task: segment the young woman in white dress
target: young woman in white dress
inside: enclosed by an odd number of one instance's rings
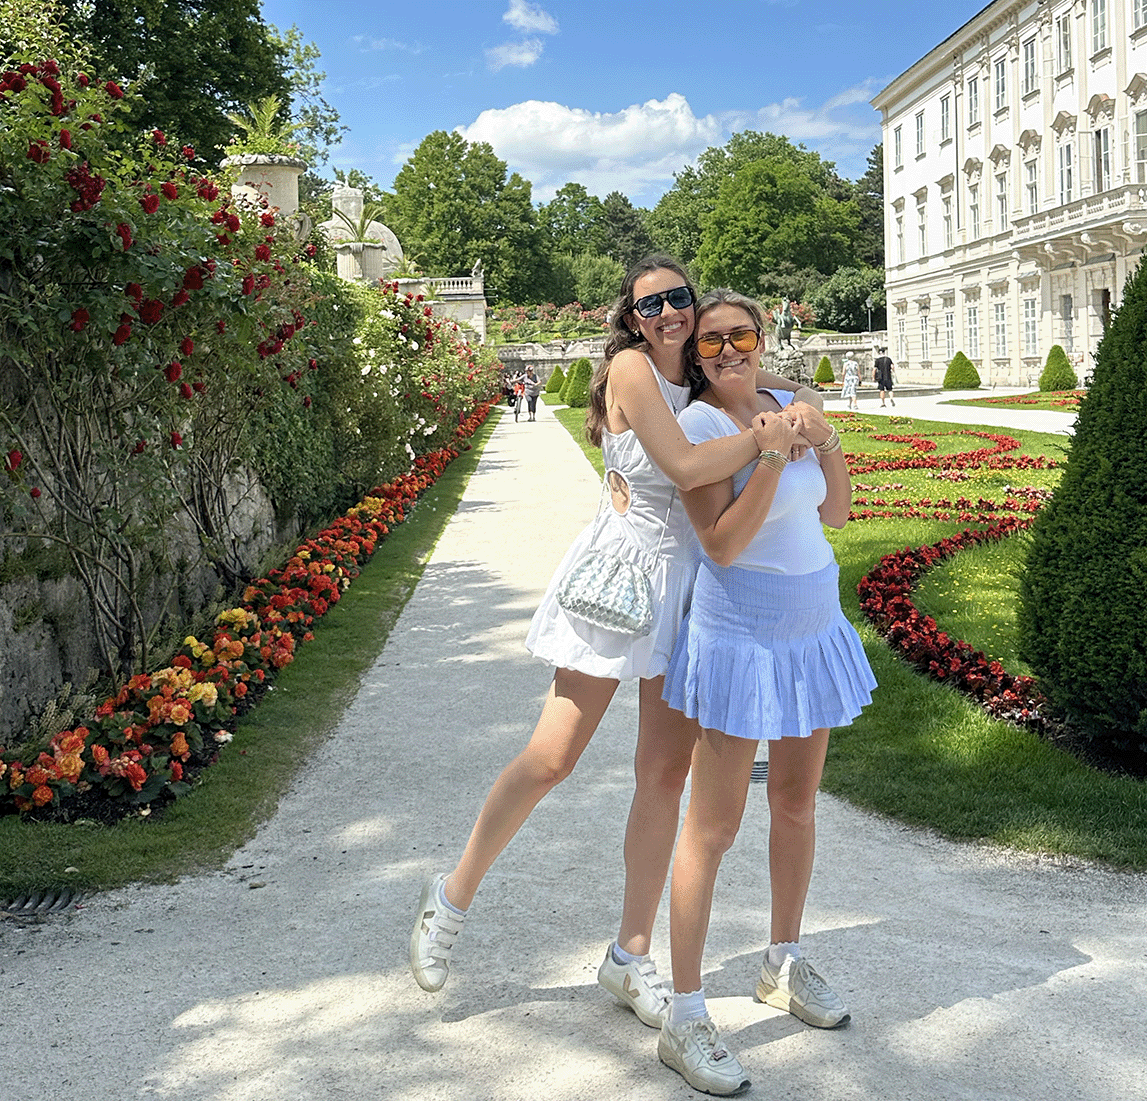
[[[439,990],[446,981],[452,951],[468,909],[485,874],[539,801],[571,772],[598,725],[621,680],[638,678],[640,715],[635,761],[636,786],[624,842],[626,880],[620,929],[599,969],[599,981],[651,1027],[661,1027],[670,995],[649,954],[651,933],[676,837],[680,801],[699,727],[662,700],[664,675],[697,569],[695,544],[675,486],[688,490],[726,477],[761,454],[758,425],[698,448],[689,443],[674,416],[689,398],[683,353],[694,329],[695,290],[682,266],[666,256],[645,258],[627,274],[613,314],[604,359],[593,378],[586,433],[603,448],[609,493],[594,546],[625,549],[634,555],[658,555],[652,578],[656,609],[652,629],[644,638],[601,629],[567,614],[557,603],[556,588],[592,538],[593,525],[579,537],[558,569],[532,622],[526,647],[557,667],[542,714],[527,745],[494,782],[457,866],[432,877],[424,886],[410,943],[410,964],[416,981],[427,991]],[[768,375],[768,385],[794,391],[793,382]]]

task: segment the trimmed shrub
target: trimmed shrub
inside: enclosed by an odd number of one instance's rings
[[[571,408],[584,408],[588,406],[589,400],[589,390],[592,373],[592,365],[588,357],[580,357],[571,366],[561,396],[562,402]]]
[[[1141,266],[1127,283],[1122,304],[1097,349],[1093,383],[1080,409],[1062,478],[1053,498],[1036,518],[1020,592],[1018,639],[1021,656],[1031,666],[1053,708],[1095,752],[1140,769],[1147,763],[1147,613],[1147,448],[1143,445],[1147,411],[1147,266]]]
[[[830,383],[835,381],[835,377],[830,359],[827,355],[821,357],[814,375],[814,382],[818,384]]]
[[[1063,348],[1056,343],[1049,351],[1045,366],[1040,376],[1039,383],[1039,392],[1050,392],[1072,390],[1078,386],[1078,380]]]
[[[550,394],[559,394],[563,387],[565,380],[565,376],[560,365],[554,367],[554,369],[547,382],[545,389],[545,393]]]
[[[976,389],[980,387],[981,383],[980,377],[973,363],[960,350],[952,359],[947,369],[942,385],[944,389]]]

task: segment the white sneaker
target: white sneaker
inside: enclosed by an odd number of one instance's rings
[[[448,976],[450,953],[464,922],[465,914],[459,914],[439,903],[439,892],[447,877],[447,873],[440,873],[429,880],[422,890],[416,922],[410,940],[410,963],[413,976],[420,987],[429,992],[435,992],[442,988]]]
[[[662,1027],[658,1045],[658,1057],[663,1063],[683,1076],[690,1086],[703,1092],[724,1096],[736,1095],[748,1089],[751,1083],[739,1062],[725,1047],[711,1018],[706,1016],[693,1019],[675,1027],[666,1019]]]
[[[669,1011],[671,992],[665,980],[658,974],[654,961],[647,955],[627,964],[618,963],[614,958],[611,944],[599,969],[597,978],[600,985],[620,999],[623,1004],[632,1010],[643,1023],[651,1027],[660,1028]]]
[[[821,1028],[834,1028],[850,1021],[850,1015],[841,999],[828,985],[806,958],[787,957],[780,967],[772,967],[766,953],[756,991],[757,1000],[774,1007],[791,1013],[806,1023]]]

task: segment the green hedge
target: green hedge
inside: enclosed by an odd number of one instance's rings
[[[835,381],[835,377],[830,358],[826,355],[823,355],[819,362],[814,375],[814,382],[818,384],[830,383]]]
[[[1078,379],[1062,346],[1055,344],[1049,351],[1044,368],[1039,378],[1039,391],[1046,392],[1073,390],[1078,386]]]
[[[981,384],[981,379],[973,363],[960,350],[952,359],[947,369],[942,385],[944,389],[978,389]]]
[[[561,392],[561,399],[563,403],[571,408],[584,408],[588,406],[589,400],[589,388],[592,375],[592,368],[591,361],[586,357],[581,357],[571,364],[566,380]]]

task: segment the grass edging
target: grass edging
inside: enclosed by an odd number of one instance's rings
[[[239,723],[234,738],[194,791],[168,807],[156,821],[128,818],[113,826],[28,823],[13,815],[0,817],[0,901],[35,889],[68,887],[84,893],[138,882],[170,882],[191,873],[221,866],[271,815],[309,756],[330,737],[422,576],[424,567],[460,500],[502,411],[496,405],[464,450],[422,496],[408,518],[391,532],[336,605],[314,626],[315,639],[298,650],[294,661],[279,673],[271,690]]]

